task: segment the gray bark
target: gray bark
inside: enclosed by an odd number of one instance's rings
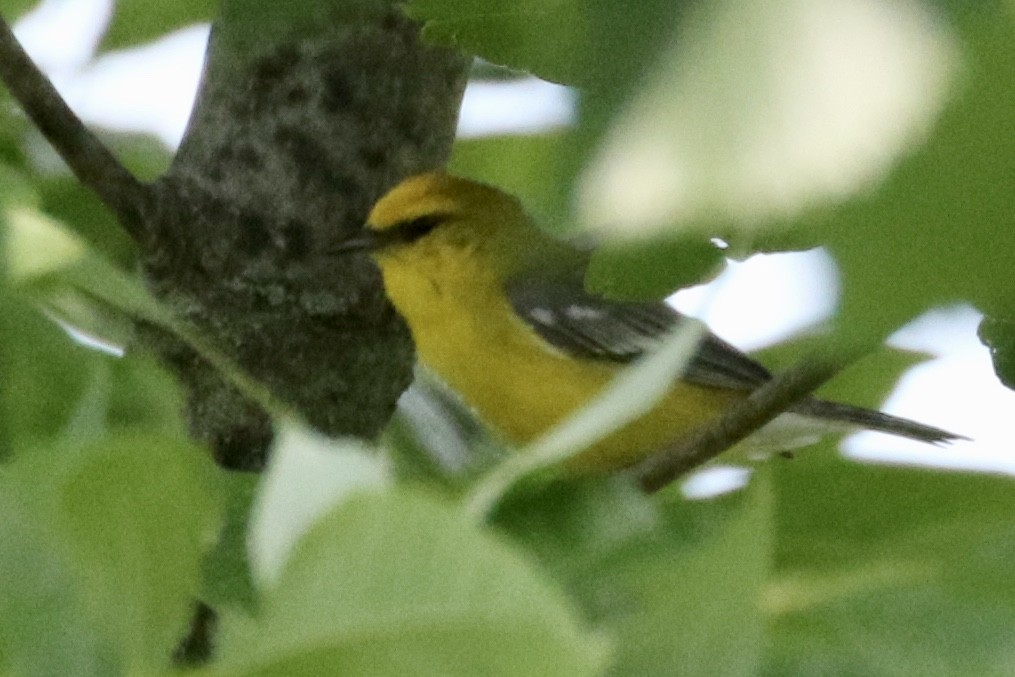
[[[313,9],[271,10],[276,16],[257,24],[227,6],[211,37],[200,94],[184,140],[169,172],[155,184],[147,238],[141,239],[144,270],[152,291],[247,371],[326,434],[373,438],[383,428],[412,376],[413,352],[409,332],[385,298],[377,269],[364,255],[338,257],[328,253],[362,226],[373,202],[402,177],[444,165],[449,155],[469,61],[450,51],[421,44],[418,27],[386,3],[352,12],[338,2]],[[194,437],[211,445],[219,461],[230,468],[260,469],[271,437],[270,420],[188,347],[152,329],[141,334],[179,375],[188,388],[188,412]]]

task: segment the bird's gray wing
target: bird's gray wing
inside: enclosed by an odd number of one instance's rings
[[[548,343],[570,354],[589,359],[629,362],[637,358],[687,319],[664,303],[645,303],[612,301],[587,293],[579,282],[568,279],[541,279],[531,278],[511,283],[506,290],[516,312]],[[758,387],[773,377],[764,367],[715,335],[706,332],[682,379],[699,385],[749,391]],[[811,398],[807,398],[793,406],[790,411],[811,417],[889,433],[931,443],[939,443],[968,438],[941,429],[873,410]]]
[[[505,289],[514,309],[544,341],[569,354],[584,358],[621,362],[630,362],[658,343],[686,318],[663,302],[628,302],[608,300],[586,292],[579,280],[529,277],[510,282]],[[699,385],[746,390],[752,390],[772,378],[768,370],[731,345],[710,333],[706,333],[682,378]]]

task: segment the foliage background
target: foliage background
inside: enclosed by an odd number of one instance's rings
[[[143,354],[123,358],[81,346],[51,320],[55,316],[117,345],[125,336],[117,308],[159,313],[130,275],[132,248],[98,204],[59,165],[4,92],[0,92],[0,174],[4,261],[0,291],[0,455],[0,670],[10,674],[155,674],[174,671],[170,658],[199,598],[220,610],[218,652],[204,672],[230,674],[772,674],[1003,675],[1014,671],[1013,488],[1010,478],[856,464],[841,459],[831,443],[757,466],[745,488],[713,499],[688,501],[677,487],[647,498],[622,479],[520,482],[485,520],[465,509],[485,466],[469,457],[465,472],[419,460],[420,422],[449,415],[436,395],[398,422],[380,450],[322,439],[281,421],[274,466],[263,479],[221,473],[185,438],[175,384]],[[690,216],[674,207],[646,218],[600,224],[582,187],[606,147],[620,159],[642,139],[694,138],[692,160],[738,149],[724,133],[750,133],[771,111],[762,98],[728,99],[754,83],[742,57],[770,54],[757,45],[793,46],[789,23],[800,2],[720,3],[710,10],[694,3],[509,3],[415,0],[408,10],[427,22],[427,36],[555,81],[583,87],[575,127],[550,135],[469,141],[459,145],[453,167],[519,192],[548,225],[652,232],[613,246],[597,261],[592,285],[617,296],[654,296],[710,274],[723,255],[708,240],[721,234],[734,254],[826,244],[840,269],[844,295],[831,330],[836,340],[876,341],[922,311],[960,299],[987,313],[982,329],[1007,384],[1011,375],[1012,145],[1015,8],[1009,3],[916,2],[900,5],[930,22],[943,50],[941,98],[914,96],[925,133],[878,139],[879,149],[896,145],[885,169],[844,193],[808,195],[780,213],[734,209],[725,201],[731,163],[692,167],[710,178],[716,196]],[[130,47],[215,14],[215,2],[120,1],[98,49]],[[823,395],[874,406],[913,356],[883,350],[847,370]],[[109,131],[107,140],[138,175],[152,178],[165,167],[170,155],[149,138]],[[0,0],[4,18],[15,19],[34,3]],[[909,19],[868,1],[886,26]],[[463,453],[460,439],[438,431],[436,445]],[[791,344],[768,356],[776,366],[801,349]]]

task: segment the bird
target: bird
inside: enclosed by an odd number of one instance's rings
[[[405,178],[374,203],[362,232],[339,246],[342,251],[368,251],[379,268],[387,296],[408,325],[421,362],[465,401],[481,421],[514,446],[525,446],[587,404],[625,368],[689,319],[664,302],[615,301],[586,291],[582,280],[588,254],[539,230],[517,198],[493,186],[437,170]],[[571,457],[564,465],[575,474],[618,471],[645,459],[723,413],[773,377],[764,366],[707,330],[684,372],[651,410]],[[808,397],[789,410],[822,430],[829,424],[884,432],[930,443],[948,442],[962,437],[944,430],[873,410]]]

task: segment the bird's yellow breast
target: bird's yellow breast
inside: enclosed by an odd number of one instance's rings
[[[614,378],[623,365],[608,361],[577,359],[546,343],[516,314],[494,278],[479,269],[458,271],[401,265],[396,254],[391,258],[379,257],[387,293],[412,330],[420,360],[460,394],[483,420],[517,445],[531,441],[590,401]],[[626,466],[656,451],[721,412],[743,394],[677,382],[655,409],[590,447],[569,463],[573,470],[586,471],[605,470]]]

